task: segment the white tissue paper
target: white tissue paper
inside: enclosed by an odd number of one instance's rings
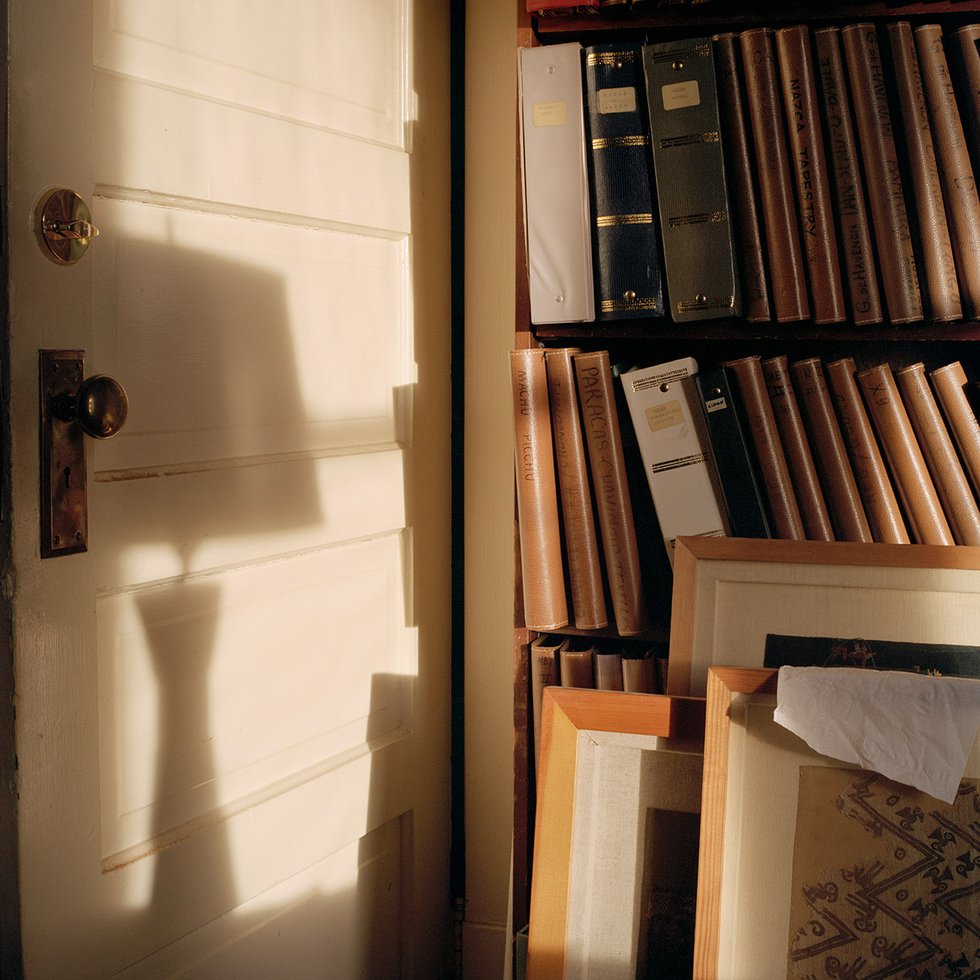
[[[853,668],[795,667],[779,667],[775,721],[795,734],[820,754],[852,763],[921,790],[944,802],[953,803],[980,725],[980,680]]]

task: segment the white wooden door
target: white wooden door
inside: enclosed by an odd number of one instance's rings
[[[14,672],[18,760],[21,936],[27,977],[439,977],[449,963],[449,602],[448,14],[438,0],[8,0],[10,69],[9,290]],[[85,554],[39,559],[37,358],[41,348],[86,350],[86,372],[111,374],[128,389],[131,416],[118,437],[88,444],[90,550]],[[87,200],[100,235],[79,263],[61,268],[44,257],[31,231],[36,199],[53,187],[73,188]]]

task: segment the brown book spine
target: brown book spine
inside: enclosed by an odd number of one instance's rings
[[[761,208],[775,317],[778,322],[805,320],[810,314],[805,277],[805,267],[796,212],[771,29],[759,28],[740,32],[739,37],[746,85],[747,105],[759,183]]]
[[[713,37],[713,46],[723,143],[733,225],[736,236],[741,290],[745,319],[751,322],[767,322],[771,317],[762,240],[758,218],[758,209],[753,176],[753,165],[743,92],[742,72],[735,33],[723,33]]]
[[[892,475],[897,492],[905,511],[914,541],[921,544],[951,545],[955,543],[927,466],[890,368],[886,363],[858,373],[858,380]]]
[[[967,378],[960,361],[930,371],[929,377],[953,435],[976,493],[980,495],[980,425],[964,390]]]
[[[862,175],[852,114],[851,103],[842,60],[839,27],[817,29],[814,34],[820,81],[820,90],[826,124],[834,200],[846,277],[851,319],[856,326],[882,322],[882,309],[875,256],[872,244]]]
[[[560,528],[544,350],[532,348],[512,351],[510,357],[513,403],[517,499],[525,626],[544,631],[567,625],[568,619],[564,575],[561,553]]]
[[[617,631],[622,635],[636,635],[648,627],[649,623],[641,582],[639,553],[627,479],[620,427],[616,407],[608,351],[573,354],[579,398],[599,521],[599,527]]]
[[[572,354],[578,352],[578,348],[559,348],[545,351],[545,358],[558,483],[574,623],[579,629],[600,629],[608,624],[598,543],[578,401]]]
[[[841,430],[830,396],[822,364],[819,358],[810,358],[792,363],[790,370],[801,406],[812,448],[823,480],[835,530],[835,539],[847,541],[872,542],[873,538]]]
[[[855,116],[859,147],[869,200],[874,241],[877,248],[887,316],[892,323],[912,322],[923,318],[923,309],[905,200],[887,96],[885,79],[875,26],[869,22],[842,27],[841,35]]]
[[[607,690],[620,691],[624,690],[623,671],[622,665],[623,661],[623,654],[612,652],[604,652],[597,650],[594,658],[595,670],[596,688],[600,690]]]
[[[840,322],[846,318],[836,232],[831,200],[828,167],[825,152],[816,86],[816,77],[808,26],[798,25],[776,30],[775,41],[783,98],[792,168],[795,179],[797,205],[810,286],[812,320],[818,324]]]
[[[802,519],[766,386],[759,355],[751,356],[726,362],[725,366],[734,374],[770,512],[771,526],[775,528],[775,537],[804,541],[806,535]]]
[[[639,693],[657,693],[658,687],[655,661],[649,657],[642,658],[624,658],[622,662],[623,679],[624,683],[623,688],[626,692]]]
[[[539,769],[541,730],[542,704],[543,691],[546,687],[559,685],[559,651],[564,641],[562,638],[547,635],[538,637],[532,642],[529,655],[530,663],[535,770]]]
[[[925,297],[930,318],[937,321],[956,320],[962,318],[962,306],[952,247],[946,217],[941,184],[913,32],[907,20],[889,24],[887,28],[891,50],[895,84],[903,127],[904,139],[918,224]]]
[[[827,364],[826,373],[854,474],[874,541],[885,543],[909,544],[910,539],[892,483],[880,451],[855,378],[856,370],[854,359],[846,357]]]
[[[925,25],[915,29],[915,37],[928,109],[933,131],[941,181],[948,211],[964,312],[970,318],[980,318],[980,205],[971,162],[943,44],[941,28],[936,25]]]
[[[560,672],[560,680],[561,686],[583,688],[595,688],[595,678],[594,661],[595,649],[593,645],[584,641],[578,641],[568,640],[561,648],[559,652]]]
[[[980,166],[980,47],[980,24],[971,24],[959,28],[954,32],[959,51],[960,91],[966,135],[969,142],[974,171]]]
[[[782,355],[762,361],[763,373],[770,401],[804,527],[807,540],[833,541],[834,537],[831,519],[823,493],[789,371],[787,357]]]
[[[951,530],[957,544],[980,545],[980,513],[967,478],[928,382],[923,364],[919,363],[898,369],[894,376]]]

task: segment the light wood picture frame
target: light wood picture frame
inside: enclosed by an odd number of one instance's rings
[[[980,646],[980,548],[725,538],[680,537],[676,540],[667,690],[670,695],[704,695],[710,665],[762,668],[767,633]]]
[[[694,963],[694,976],[706,979],[796,976],[789,968],[791,932],[800,940],[790,911],[794,901],[806,909],[805,920],[814,933],[830,920],[818,921],[818,901],[803,903],[804,890],[793,876],[798,849],[812,849],[812,835],[797,829],[801,808],[809,823],[829,821],[818,858],[821,889],[834,880],[831,871],[844,865],[859,874],[875,865],[865,852],[858,863],[829,820],[835,819],[896,856],[904,849],[914,870],[905,881],[924,882],[934,847],[928,831],[940,826],[944,835],[956,829],[943,803],[918,793],[921,808],[893,803],[900,817],[890,823],[862,799],[864,812],[846,812],[847,796],[821,798],[819,809],[801,804],[801,785],[817,770],[844,783],[878,782],[880,798],[918,792],[821,754],[773,720],[778,670],[712,667],[708,675],[703,790]],[[863,959],[871,976],[888,957],[924,958],[931,943],[906,940],[863,957],[854,953],[859,941],[880,942],[886,925],[903,928],[918,917],[898,915],[888,902],[894,897],[877,885],[886,879],[899,897],[905,884],[890,868],[871,881],[867,891],[874,896],[869,919],[877,914],[877,928],[832,936],[832,928],[821,934],[820,956],[836,956],[846,969],[851,959]],[[937,919],[961,919],[969,943],[980,919],[980,870],[973,866],[964,880],[957,873],[944,902],[941,884],[925,901],[939,906]],[[963,784],[957,806],[967,807],[966,837],[974,833],[977,790]],[[964,774],[975,782],[980,773],[980,738],[976,740]],[[949,853],[935,857],[955,864],[965,839],[949,834]],[[860,904],[840,892],[837,908],[853,908]],[[905,904],[911,906],[915,895],[904,895]],[[816,972],[802,966],[800,976]],[[922,839],[913,843],[916,826]]]
[[[527,959],[527,980],[547,980],[601,975],[608,978],[635,976],[641,893],[644,864],[651,860],[644,846],[644,814],[650,815],[650,804],[672,811],[699,812],[705,703],[703,699],[553,687],[543,693],[542,742],[537,802]],[[690,847],[696,861],[697,827]]]

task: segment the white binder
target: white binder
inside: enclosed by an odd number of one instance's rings
[[[682,358],[650,367],[624,372],[621,377],[654,505],[670,561],[673,566],[674,539],[680,535],[727,536],[728,530],[724,506],[710,442],[694,381],[699,366],[693,358]]]
[[[522,144],[524,168],[524,198],[531,318],[533,324],[594,321],[595,309],[582,86],[581,44],[571,43],[521,49]]]

